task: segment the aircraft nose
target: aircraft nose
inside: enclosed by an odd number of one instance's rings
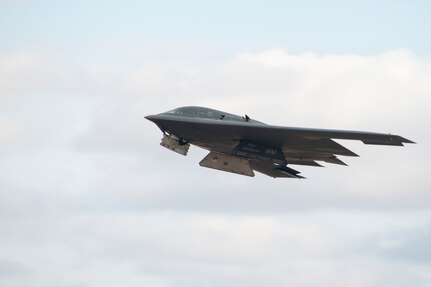
[[[158,116],[156,115],[147,115],[149,116],[145,116],[145,120],[146,119],[155,123],[158,118]]]

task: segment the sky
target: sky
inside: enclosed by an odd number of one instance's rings
[[[149,286],[173,287],[180,286],[371,286],[431,286],[431,180],[428,173],[430,133],[431,75],[430,5],[428,1],[217,1],[10,1],[0,2],[0,286],[24,287]],[[349,167],[326,164],[324,168],[295,166],[307,180],[275,179],[259,174],[252,178],[201,168],[197,163],[208,153],[196,147],[191,148],[187,157],[170,152],[159,145],[162,134],[157,127],[142,117],[188,105],[206,106],[277,125],[371,131],[398,134],[418,143],[399,147],[372,146],[352,141],[338,141],[361,156],[357,158],[342,158]]]

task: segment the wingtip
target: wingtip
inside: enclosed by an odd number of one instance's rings
[[[402,145],[406,143],[407,144],[415,144],[417,143],[406,138],[399,136],[397,138],[401,144]]]
[[[413,144],[418,144],[415,142],[404,138],[402,142],[404,143]]]

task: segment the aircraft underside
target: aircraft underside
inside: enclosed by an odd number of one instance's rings
[[[214,169],[254,177],[254,170],[272,177],[305,178],[299,175],[300,172],[288,167],[282,149],[278,147],[272,147],[247,141],[240,141],[229,153],[227,149],[220,151],[212,151],[203,159],[199,163],[200,166]],[[164,134],[162,139],[160,145],[170,150],[183,155],[187,155],[191,143],[182,140],[172,135]]]

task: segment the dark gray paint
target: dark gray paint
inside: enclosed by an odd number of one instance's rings
[[[289,177],[300,177],[297,171],[286,168],[286,164],[321,166],[316,160],[336,164],[346,165],[336,156],[359,156],[336,142],[332,139],[359,140],[366,144],[401,146],[405,143],[413,143],[412,141],[397,135],[379,133],[355,131],[288,127],[268,125],[248,118],[212,109],[201,107],[183,107],[164,113],[144,117],[153,122],[166,134],[172,135],[189,143],[211,151],[233,155],[241,142],[255,143],[262,151],[266,148],[276,150],[282,150],[285,161],[280,161],[280,157],[264,160],[264,156],[249,155],[241,154],[241,156],[250,158],[250,166],[255,170],[273,177],[285,177],[287,172]]]

